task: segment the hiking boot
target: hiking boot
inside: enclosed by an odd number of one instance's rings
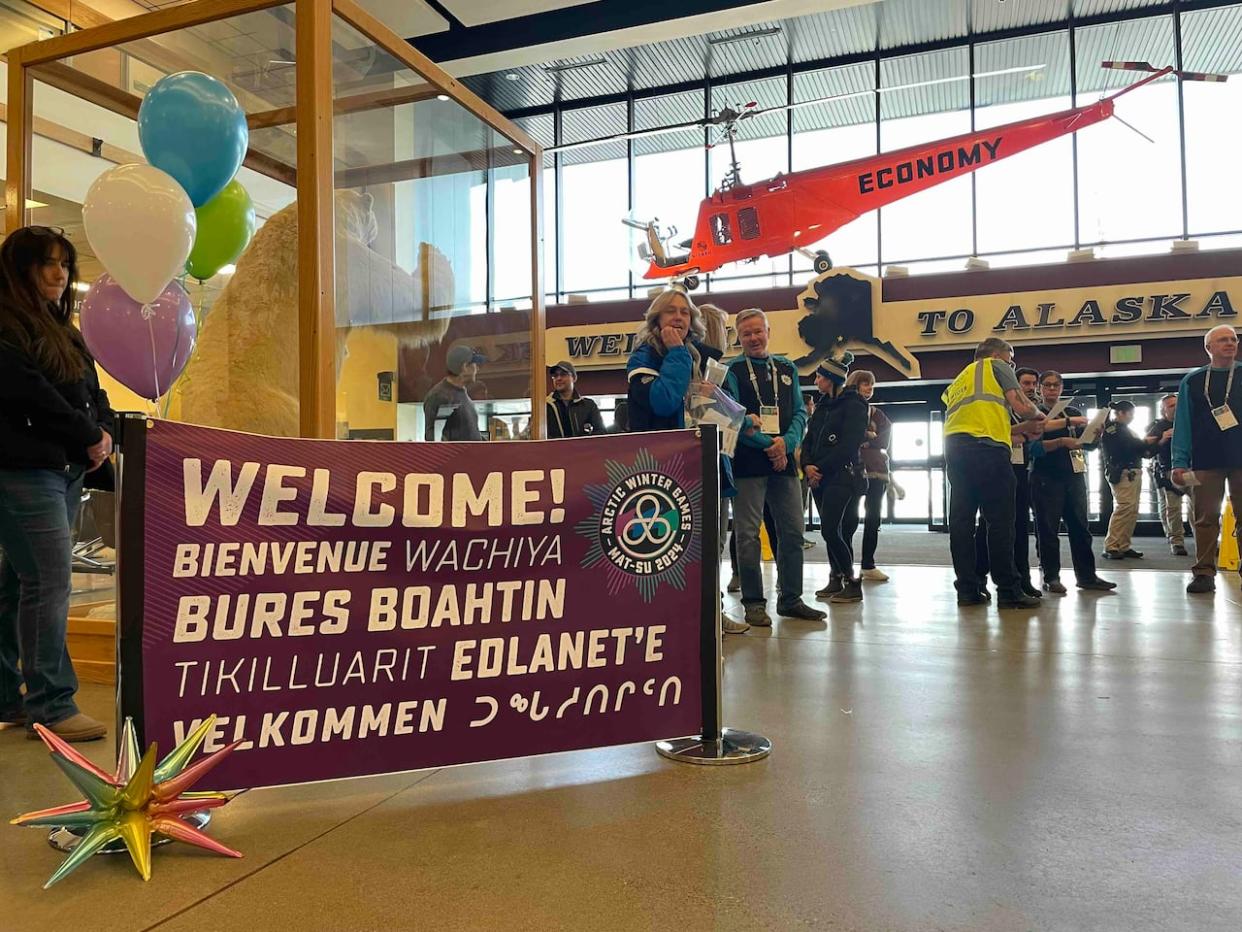
[[[1212,576],[1204,575],[1196,575],[1186,589],[1187,593],[1210,593],[1215,592],[1215,581]]]
[[[1116,588],[1117,584],[1097,577],[1096,578],[1077,582],[1077,588],[1087,590],[1110,591]]]
[[[861,572],[861,579],[870,581],[881,582],[889,581],[889,576],[877,568],[874,567],[869,569],[863,569]]]
[[[837,574],[831,574],[828,585],[815,592],[815,598],[822,600],[827,600],[833,595],[841,591],[844,585],[842,576]]]
[[[1184,544],[1173,544],[1171,547],[1171,554],[1177,556],[1188,556],[1188,552]]]
[[[765,604],[753,604],[745,606],[745,624],[751,627],[771,627],[772,621],[766,610]]]
[[[798,601],[789,605],[777,607],[777,614],[782,617],[813,621],[821,621],[827,618],[826,613],[812,608],[799,599]]]
[[[726,634],[742,634],[749,630],[751,626],[747,622],[734,619],[726,615],[722,615],[722,631]]]
[[[835,604],[842,603],[857,603],[863,601],[863,593],[860,579],[850,579],[845,581],[842,590],[832,595],[828,601]]]
[[[105,725],[82,713],[78,712],[61,721],[46,727],[63,740],[70,743],[90,741],[103,738],[107,733],[107,729]],[[32,727],[27,733],[27,739],[41,740],[37,732]]]

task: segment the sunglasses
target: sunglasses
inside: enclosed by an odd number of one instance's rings
[[[29,225],[26,229],[39,235],[53,235],[67,238],[64,228],[58,227],[38,225]]]

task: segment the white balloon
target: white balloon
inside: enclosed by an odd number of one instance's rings
[[[128,164],[112,168],[98,177],[87,192],[82,211],[86,236],[97,257],[116,282],[136,301],[147,304],[155,301],[173,278],[182,273],[194,242],[196,230],[196,214],[190,198],[178,182],[162,170],[146,164]]]

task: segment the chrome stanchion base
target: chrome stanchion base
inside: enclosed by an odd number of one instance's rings
[[[754,762],[766,757],[772,752],[772,743],[767,737],[753,733],[724,727],[720,740],[712,741],[694,736],[657,742],[656,749],[661,756],[680,762],[703,765],[730,765]]]
[[[89,827],[58,827],[49,832],[48,841],[50,846],[64,853],[70,853],[79,845],[89,830]],[[211,813],[207,811],[197,811],[179,817],[201,831],[211,822]],[[117,839],[102,846],[96,854],[102,855],[124,853],[127,849],[123,840]],[[167,844],[175,839],[156,834],[152,838],[151,843],[153,847]]]

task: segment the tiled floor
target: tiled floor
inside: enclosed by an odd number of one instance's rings
[[[1222,577],[1215,598],[1186,596],[1181,574],[1137,571],[1125,574],[1117,594],[1072,593],[1029,614],[955,608],[947,569],[898,565],[887,584],[869,585],[863,605],[833,607],[828,623],[788,621],[726,641],[726,721],[770,736],[776,751],[761,763],[729,768],[696,768],[662,760],[649,744],[243,795],[218,815],[210,831],[247,854],[237,862],[173,845],[156,852],[152,881],[144,886],[124,857],[98,858],[49,892],[39,887],[60,860],[36,831],[8,827],[0,854],[0,927],[99,929],[791,929],[1238,929],[1242,922],[1242,601],[1236,576]],[[37,744],[5,731],[0,734],[0,811],[8,815],[77,798]],[[109,691],[87,687],[81,695],[89,712],[108,715]],[[827,567],[807,567],[807,591],[822,585]],[[110,763],[110,743],[87,746],[93,758]]]

